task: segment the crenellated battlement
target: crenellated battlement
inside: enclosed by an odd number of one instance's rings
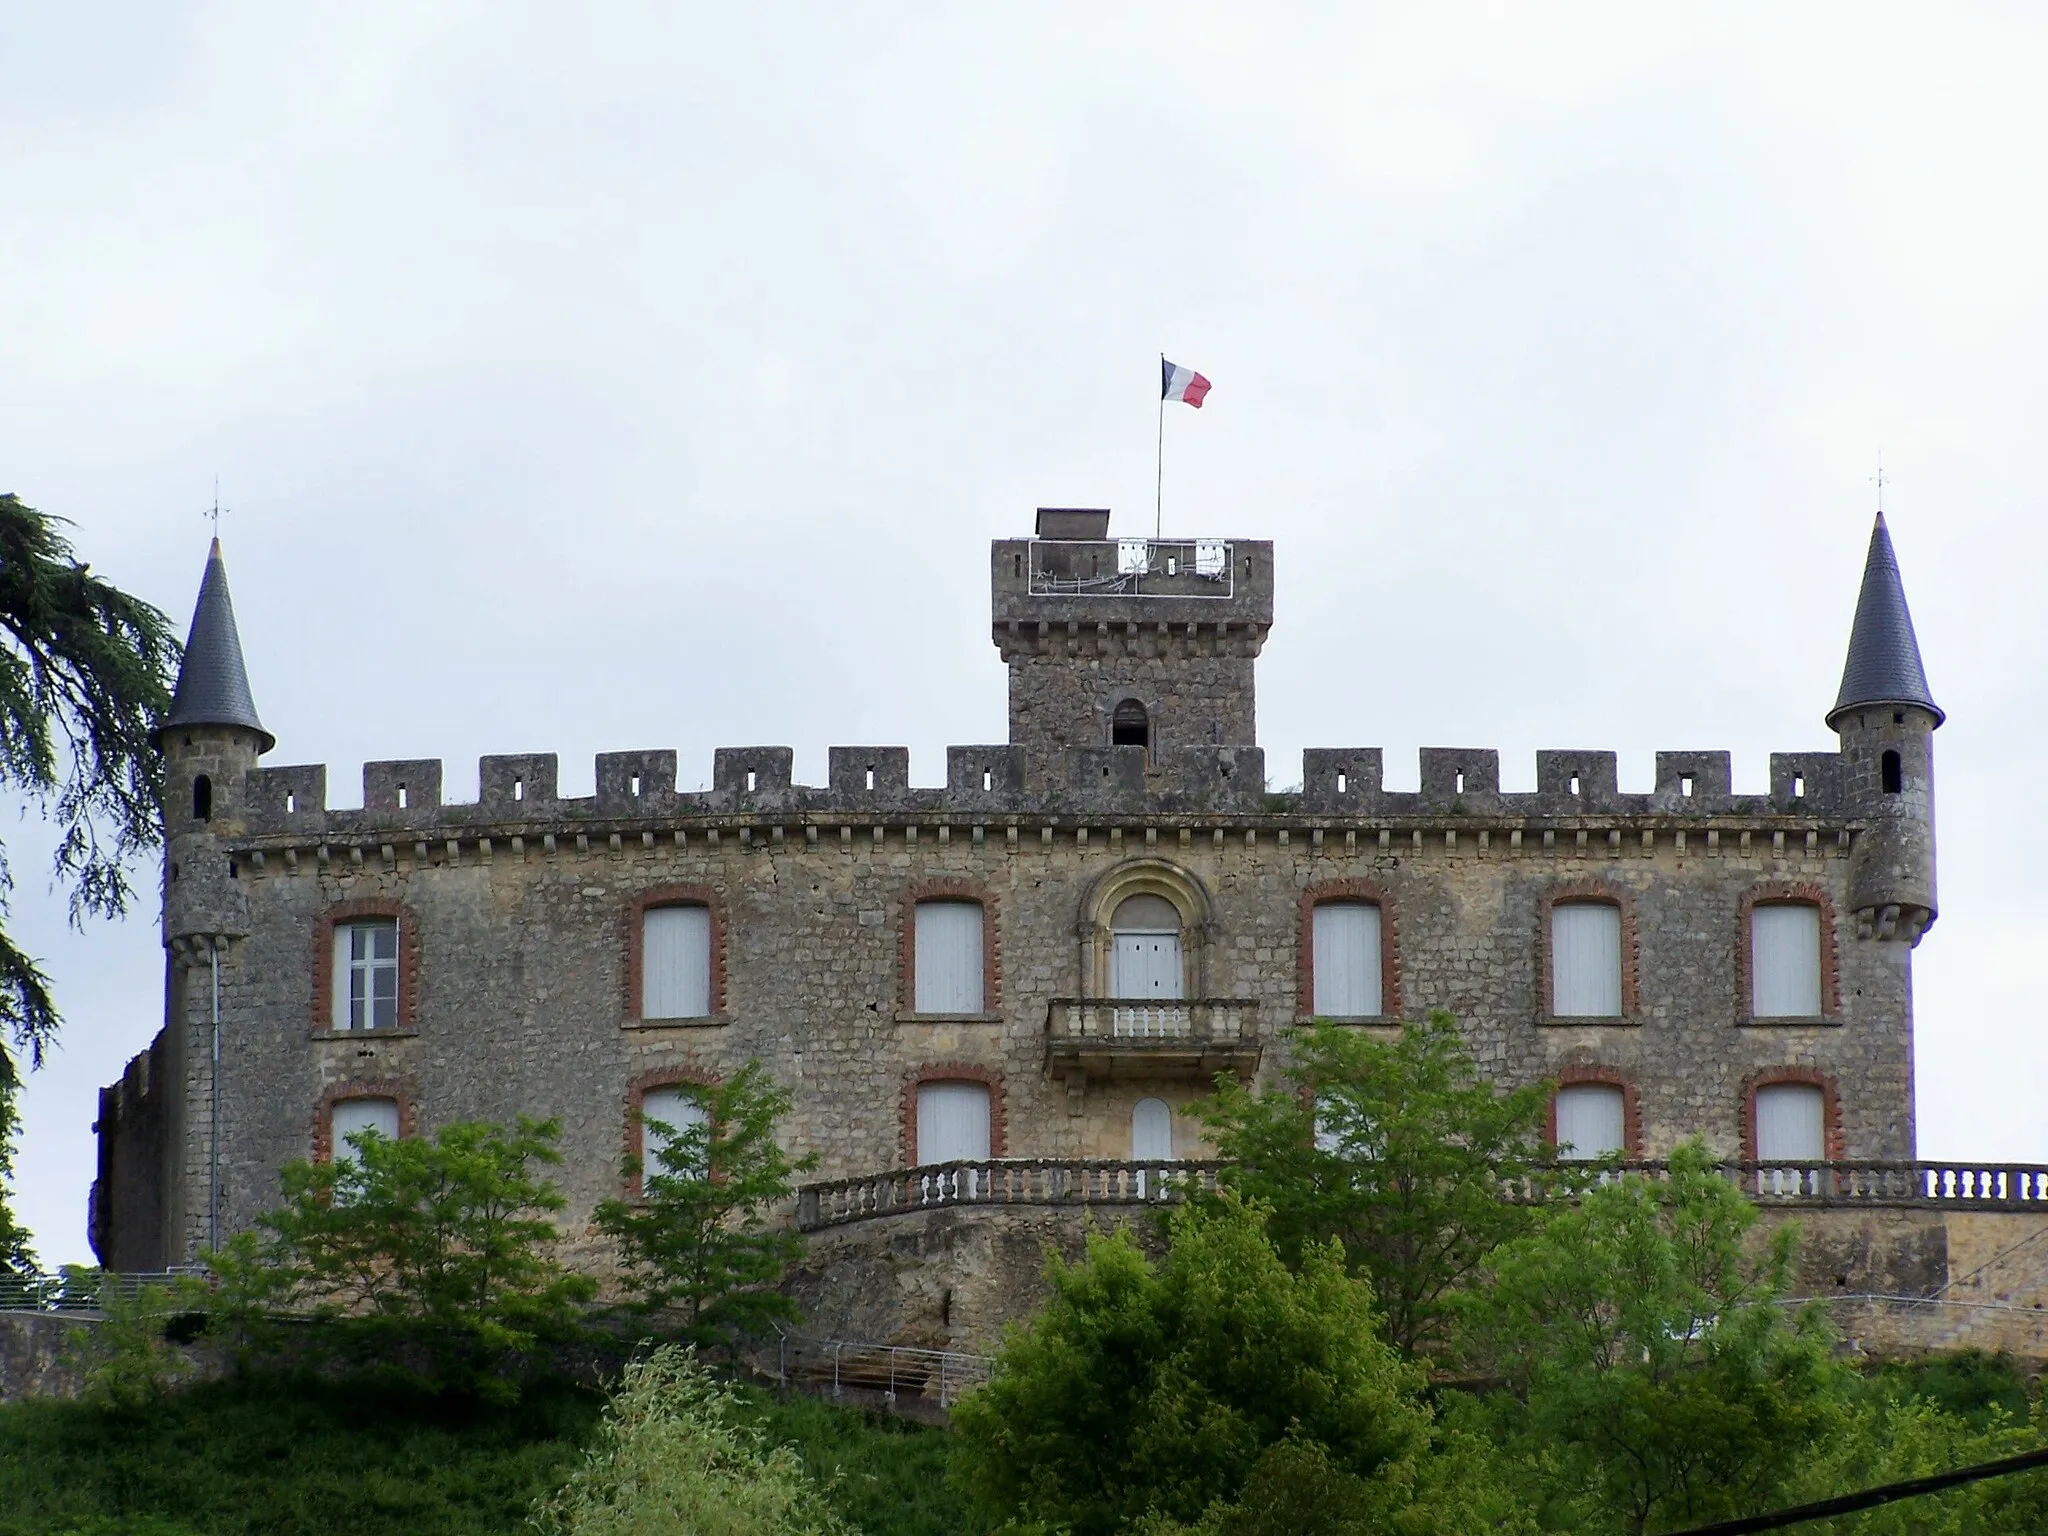
[[[480,759],[477,801],[445,802],[443,764],[434,758],[365,763],[362,808],[329,808],[324,764],[254,769],[247,779],[245,833],[258,838],[390,831],[414,835],[476,827],[662,823],[707,818],[869,819],[919,816],[999,820],[1006,817],[1308,819],[1320,822],[1524,822],[1785,820],[1845,825],[1860,815],[1839,753],[1772,753],[1768,793],[1735,795],[1728,752],[1659,751],[1652,786],[1641,793],[1620,789],[1616,753],[1586,750],[1539,751],[1534,792],[1502,792],[1496,750],[1423,747],[1418,791],[1388,791],[1381,748],[1310,748],[1303,753],[1299,789],[1269,791],[1263,749],[1242,746],[1068,748],[1050,766],[1022,746],[995,744],[948,747],[944,787],[912,787],[906,746],[831,747],[824,786],[795,783],[792,748],[782,746],[717,748],[708,791],[678,791],[676,752],[662,749],[597,754],[594,795],[562,797],[555,754],[491,755]]]

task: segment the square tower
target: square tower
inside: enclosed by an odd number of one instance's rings
[[[992,550],[992,637],[1009,670],[1009,739],[1041,763],[1068,749],[1136,744],[1154,755],[1186,746],[1255,746],[1255,663],[1272,622],[1273,559],[1271,542],[1217,538],[1110,538],[1108,510],[1040,508],[1034,538],[993,541]]]

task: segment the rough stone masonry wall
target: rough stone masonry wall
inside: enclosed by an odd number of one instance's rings
[[[673,754],[612,754],[601,760],[595,801],[556,801],[552,758],[487,758],[479,806],[441,806],[438,763],[370,764],[364,811],[327,811],[318,768],[252,775],[249,825],[232,859],[250,917],[224,960],[223,1178],[228,1231],[272,1203],[279,1164],[315,1150],[325,1104],[352,1091],[399,1096],[414,1128],[522,1112],[561,1117],[570,1224],[581,1234],[595,1201],[618,1192],[632,1095],[660,1080],[723,1073],[756,1056],[796,1092],[789,1143],[820,1155],[822,1178],[901,1165],[908,1086],[921,1075],[978,1075],[996,1085],[1009,1155],[1128,1156],[1131,1104],[1149,1094],[1183,1105],[1199,1088],[1189,1081],[1091,1085],[1080,1112],[1045,1072],[1047,1002],[1086,993],[1079,926],[1090,886],[1129,860],[1161,858],[1186,871],[1210,901],[1206,993],[1256,1001],[1263,1034],[1299,1017],[1304,895],[1360,880],[1382,891],[1397,943],[1401,1011],[1453,1010],[1479,1058],[1504,1082],[1566,1074],[1616,1077],[1634,1086],[1646,1156],[1697,1133],[1727,1157],[1742,1153],[1749,1089],[1760,1077],[1805,1075],[1834,1091],[1836,1155],[1869,1159],[1913,1156],[1907,947],[1853,938],[1842,901],[1855,822],[1827,800],[1827,756],[1802,758],[1805,796],[1775,759],[1778,797],[1729,797],[1724,757],[1664,754],[1652,795],[1618,796],[1610,754],[1546,754],[1536,796],[1501,796],[1491,753],[1426,753],[1420,795],[1381,795],[1376,752],[1310,753],[1302,795],[1274,797],[1206,783],[1023,800],[1001,776],[1003,749],[955,749],[957,791],[900,788],[894,749],[835,749],[833,789],[790,787],[786,748],[721,752],[710,796],[675,796]],[[646,894],[676,886],[706,892],[720,907],[725,998],[714,1023],[646,1026],[634,1018],[626,981],[632,914]],[[1840,1010],[1820,1024],[1745,1023],[1739,945],[1746,897],[1797,890],[1826,901]],[[1553,1024],[1541,1007],[1545,900],[1596,888],[1620,901],[1632,927],[1636,1008],[1620,1024]],[[927,1019],[907,1013],[900,926],[919,891],[980,892],[991,911],[999,985],[987,1017]],[[319,1032],[316,980],[324,920],[348,911],[399,914],[406,957],[407,1026],[391,1036]],[[174,988],[192,1062],[205,1062],[205,987]],[[204,1103],[194,1102],[185,1169],[203,1169]],[[204,1190],[187,1199],[186,1253],[198,1240]],[[1273,1043],[1261,1070],[1269,1080],[1284,1062]],[[1202,1150],[1180,1123],[1176,1152]],[[867,762],[891,782],[866,790]]]

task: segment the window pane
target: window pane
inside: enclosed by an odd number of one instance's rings
[[[984,1159],[990,1155],[989,1094],[985,1085],[965,1082],[940,1082],[920,1085],[918,1092],[918,1161],[923,1164]]]
[[[1134,1160],[1147,1161],[1167,1160],[1173,1158],[1172,1139],[1172,1115],[1170,1107],[1159,1098],[1145,1098],[1134,1106],[1132,1117],[1132,1156]]]
[[[1621,1013],[1621,914],[1617,907],[1606,903],[1578,902],[1558,904],[1552,908],[1551,957],[1554,1017],[1619,1017]]]
[[[336,925],[334,937],[334,969],[330,1016],[331,1027],[340,1031],[396,1027],[397,965],[396,921],[386,919],[373,919]]]
[[[1802,1084],[1773,1084],[1760,1087],[1756,1093],[1756,1151],[1759,1161],[1821,1161],[1825,1156],[1825,1129],[1824,1096],[1820,1088]]]
[[[399,1115],[397,1101],[386,1098],[364,1098],[337,1101],[331,1106],[331,1156],[338,1162],[354,1162],[358,1160],[357,1150],[349,1145],[349,1138],[365,1131],[374,1131],[389,1140],[397,1140],[399,1133]]]
[[[1818,1017],[1821,1012],[1820,955],[1820,912],[1813,904],[1769,904],[1755,907],[1752,912],[1752,1015],[1759,1017]]]
[[[1381,911],[1375,904],[1346,902],[1317,904],[1312,913],[1313,1012],[1320,1017],[1375,1017],[1383,1012],[1381,973]]]
[[[981,1013],[984,1008],[984,911],[979,903],[967,901],[929,901],[917,903],[914,916],[914,1011],[921,1013]]]
[[[1556,1096],[1556,1139],[1561,1159],[1594,1159],[1625,1150],[1625,1094],[1619,1086],[1600,1084],[1580,1084],[1559,1089]]]
[[[648,1174],[663,1174],[671,1172],[659,1162],[660,1152],[674,1140],[683,1139],[693,1128],[708,1125],[709,1114],[694,1092],[683,1088],[669,1087],[647,1090],[642,1099],[643,1180]],[[702,1172],[702,1153],[691,1161],[691,1172]],[[666,1132],[649,1121],[669,1128]]]
[[[648,909],[643,918],[641,1017],[652,1019],[708,1017],[710,1013],[710,911],[704,906],[672,906]]]

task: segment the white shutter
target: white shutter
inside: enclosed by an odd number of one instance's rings
[[[984,912],[980,903],[969,901],[923,901],[915,906],[914,953],[915,1011],[922,1014],[978,1014],[984,1011]]]
[[[704,906],[669,906],[648,909],[643,915],[641,1017],[648,1019],[698,1018],[710,1015],[710,911]]]
[[[397,1101],[387,1098],[362,1098],[336,1101],[332,1106],[330,1124],[332,1157],[335,1162],[358,1162],[357,1149],[349,1144],[348,1137],[372,1129],[390,1141],[399,1138],[399,1111]]]
[[[1136,1161],[1159,1161],[1172,1159],[1172,1111],[1165,1102],[1156,1097],[1139,1100],[1132,1112],[1132,1158]]]
[[[1378,1017],[1383,1011],[1381,973],[1381,913],[1378,905],[1356,902],[1321,903],[1313,909],[1312,934],[1313,1013],[1320,1018]]]
[[[1822,1161],[1825,1156],[1825,1130],[1824,1095],[1819,1087],[1802,1084],[1768,1084],[1757,1089],[1755,1098],[1756,1154],[1759,1161]]]
[[[1751,911],[1752,1015],[1761,1018],[1819,1017],[1821,1013],[1820,950],[1820,911],[1814,904],[1762,904]]]
[[[353,925],[342,923],[334,926],[329,1026],[332,1030],[347,1031],[355,1028],[354,1011],[351,1006],[354,970],[353,963]],[[336,1142],[338,1156],[340,1144],[338,1136]]]
[[[986,1159],[990,1154],[989,1090],[984,1085],[968,1082],[937,1082],[920,1085],[918,1092],[918,1163],[923,1164]]]
[[[690,1129],[708,1124],[709,1112],[693,1093],[683,1089],[668,1087],[648,1090],[643,1096],[641,1106],[642,1120],[643,1179],[648,1175],[670,1173],[658,1160],[659,1152],[674,1139],[681,1139]],[[647,1121],[655,1121],[667,1126],[671,1134],[662,1131]],[[694,1171],[701,1172],[701,1158],[699,1165]]]
[[[1626,1150],[1624,1092],[1620,1087],[1606,1084],[1574,1084],[1559,1089],[1556,1096],[1556,1141],[1561,1159],[1590,1160]]]
[[[1552,1013],[1558,1017],[1619,1017],[1621,1013],[1621,914],[1617,907],[1608,903],[1568,902],[1552,907],[1551,937]]]

